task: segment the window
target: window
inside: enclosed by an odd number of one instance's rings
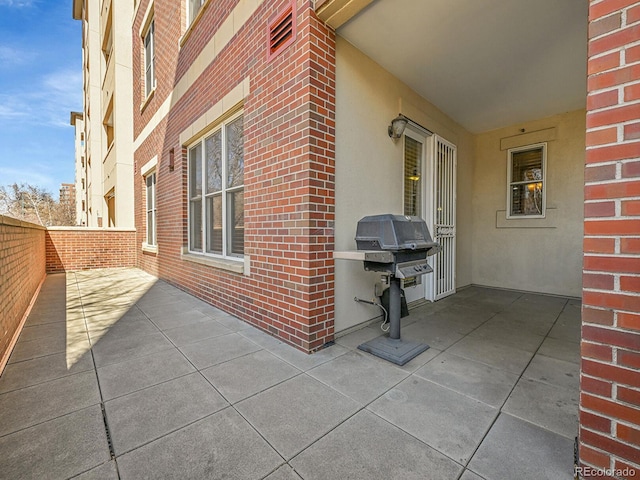
[[[413,138],[406,132],[404,139],[404,215],[415,216],[422,216],[422,183],[421,179],[422,163],[422,154],[423,144],[419,141]]]
[[[228,257],[241,257],[244,253],[244,149],[243,116],[236,116],[224,122],[214,131],[190,147],[188,152],[189,186],[189,251]]]
[[[156,213],[157,215],[156,192],[156,173],[154,172],[147,175],[145,179],[146,185],[146,244],[150,246],[157,246],[157,235],[156,237],[157,228]]]
[[[188,0],[188,23],[189,25],[193,22],[206,0]]]
[[[508,185],[507,218],[538,217],[545,217],[546,195],[546,187],[545,183],[546,171],[546,143],[508,149]]]
[[[148,29],[144,35],[144,54],[145,76],[145,98],[149,96],[155,87],[156,82],[155,73],[155,42],[154,38],[155,22],[153,19],[149,25]]]

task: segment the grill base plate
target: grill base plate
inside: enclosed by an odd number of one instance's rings
[[[358,349],[366,352],[393,363],[402,366],[431,347],[429,345],[416,342],[407,341],[400,339],[392,339],[388,336],[380,336],[358,346]]]

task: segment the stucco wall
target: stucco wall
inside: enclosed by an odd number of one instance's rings
[[[581,296],[584,163],[585,135],[585,111],[581,110],[477,135],[473,188],[472,210],[473,214],[472,283],[521,290],[575,296]],[[547,162],[547,219],[505,220],[507,168],[507,149],[501,149],[501,139],[506,139],[511,146],[528,144],[540,130],[546,130],[539,139],[548,139]]]
[[[400,112],[456,145],[458,149],[457,215],[458,225],[457,264],[457,286],[471,284],[471,189],[473,174],[474,141],[473,136],[341,37],[337,37],[336,56],[336,215],[335,232],[336,250],[355,250],[354,234],[357,222],[362,216],[384,213],[402,213],[403,163],[402,142],[394,142],[387,136],[387,125]],[[378,275],[364,272],[361,262],[335,260],[336,277],[335,284],[336,303],[335,326],[337,332],[371,319],[379,314],[376,308],[353,301],[354,296],[371,300]]]

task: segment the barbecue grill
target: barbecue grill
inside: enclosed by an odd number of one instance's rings
[[[389,298],[388,319],[390,325],[389,336],[382,336],[357,346],[359,349],[390,361],[402,366],[416,356],[428,349],[429,345],[401,340],[400,334],[402,295],[401,283],[403,279],[413,278],[433,271],[426,259],[440,250],[439,245],[433,241],[426,224],[422,218],[388,214],[363,217],[357,224],[356,237],[357,252],[334,252],[334,258],[362,260],[366,271],[381,272],[389,277]]]

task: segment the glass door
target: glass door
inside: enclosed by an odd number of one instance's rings
[[[404,136],[403,204],[403,214],[409,216],[416,216],[424,218],[425,206],[425,183],[426,137],[408,128],[406,128]],[[408,303],[414,302],[425,298],[425,285],[423,276],[405,279],[403,288],[405,293],[405,297]]]

